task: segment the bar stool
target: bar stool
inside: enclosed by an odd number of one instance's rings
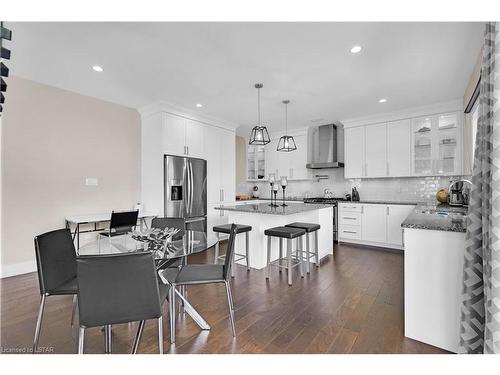
[[[288,284],[292,286],[292,267],[299,266],[301,277],[303,277],[303,258],[302,254],[303,248],[302,244],[303,236],[306,233],[304,229],[289,227],[275,227],[264,230],[264,233],[267,237],[267,256],[266,279],[269,279],[270,266],[272,265],[281,268],[287,268],[288,276]],[[280,239],[280,254],[278,259],[272,262],[270,261],[271,255],[271,241],[272,237],[276,237]],[[281,266],[282,254],[282,243],[283,239],[287,239],[287,247],[286,266]],[[292,266],[293,251],[292,250],[292,242],[295,238],[297,242],[297,246],[296,250],[298,262]]]
[[[314,256],[315,257],[316,267],[320,267],[319,258],[318,233],[320,226],[320,224],[299,222],[295,222],[284,226],[287,227],[304,229],[306,233],[306,247],[307,273],[310,273],[310,258]],[[315,234],[314,241],[314,254],[311,254],[310,249],[310,233],[314,233]]]
[[[238,253],[234,252],[232,261],[231,272],[231,277],[234,277],[234,266],[235,262],[246,259],[247,272],[250,270],[249,261],[249,233],[252,229],[252,227],[247,225],[236,224],[236,234],[245,233],[246,247],[245,254]],[[231,228],[231,224],[213,226],[213,230],[217,235],[217,242],[215,248],[215,253],[214,264],[217,264],[219,259],[224,259],[225,255],[219,255],[219,247],[220,235],[221,233],[229,235]]]

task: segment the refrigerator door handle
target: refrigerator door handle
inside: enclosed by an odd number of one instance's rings
[[[194,180],[192,163],[193,162],[189,161],[190,179],[190,212],[189,210],[190,215],[192,214],[193,202],[193,196],[194,184],[193,180]]]

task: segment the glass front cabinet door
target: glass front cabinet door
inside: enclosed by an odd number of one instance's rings
[[[462,127],[461,114],[457,112],[436,115],[417,118],[412,120],[412,175],[419,176],[436,176],[440,175],[447,176],[460,175],[462,172],[462,149],[461,145],[462,139]]]
[[[261,180],[265,178],[265,146],[260,146],[248,145],[247,152],[247,180]]]

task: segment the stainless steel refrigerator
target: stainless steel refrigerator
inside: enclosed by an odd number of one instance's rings
[[[164,157],[164,217],[181,217],[186,219],[186,228],[194,230],[202,230],[206,231],[207,221],[207,164],[206,160],[194,158],[166,155]]]

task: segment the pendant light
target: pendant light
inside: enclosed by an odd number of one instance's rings
[[[284,152],[288,152],[293,151],[297,149],[293,136],[288,136],[287,133],[287,107],[290,102],[290,100],[283,100],[282,102],[285,106],[285,135],[280,138],[278,143],[277,150],[278,151]]]
[[[258,92],[258,124],[252,129],[251,134],[249,140],[249,145],[265,145],[270,143],[270,139],[268,131],[266,127],[261,125],[260,110],[260,90],[263,86],[263,83],[258,83],[254,85]]]

